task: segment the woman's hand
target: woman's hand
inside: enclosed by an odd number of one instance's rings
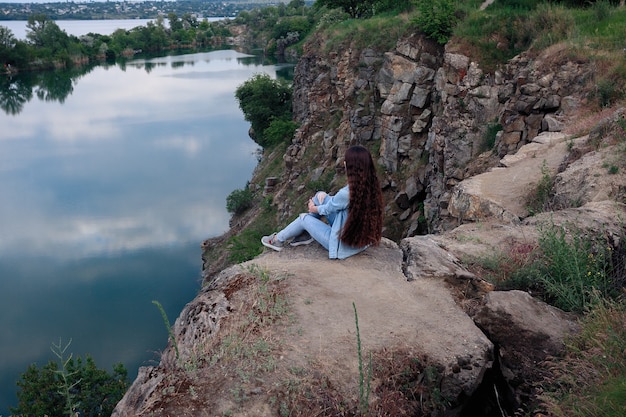
[[[317,206],[314,204],[313,199],[312,197],[308,202],[308,209],[309,213],[313,213],[317,214],[318,212]]]
[[[319,204],[323,204],[325,199],[326,199],[327,193],[323,191],[318,191],[315,196],[317,199],[319,203]]]

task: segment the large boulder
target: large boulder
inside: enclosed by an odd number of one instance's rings
[[[166,415],[174,410],[176,415],[248,415],[254,409],[255,416],[278,415],[279,404],[294,401],[282,386],[288,379],[300,387],[322,381],[346,402],[360,391],[359,377],[369,366],[367,359],[359,360],[357,348],[362,348],[363,358],[373,357],[372,369],[380,369],[395,357],[421,361],[421,371],[412,376],[415,389],[430,380],[452,407],[460,406],[478,387],[493,358],[493,345],[467,314],[456,304],[453,294],[445,280],[451,267],[448,263],[437,267],[437,259],[431,261],[432,269],[416,268],[413,262],[405,266],[412,279],[408,280],[403,271],[403,251],[391,241],[385,239],[381,245],[342,261],[328,259],[327,251],[316,244],[266,253],[252,261],[226,269],[212,279],[195,299],[187,305],[173,327],[174,340],[163,353],[158,367],[145,368],[114,412],[114,416]],[[390,392],[386,387],[387,377],[374,373],[370,398],[371,407],[390,407],[385,401]],[[425,240],[407,244],[417,250],[434,253],[442,250],[432,241]],[[265,325],[269,312],[279,308],[285,309]],[[455,264],[451,273],[458,276],[462,268]]]
[[[547,358],[558,356],[564,352],[565,339],[576,333],[579,329],[576,316],[565,312],[540,301],[523,291],[511,290],[513,291],[495,291],[486,295],[482,306],[474,316],[474,320],[496,346],[501,369],[508,382],[514,389],[518,404],[524,404],[533,394],[533,386],[541,380],[547,369],[543,369],[542,364]]]

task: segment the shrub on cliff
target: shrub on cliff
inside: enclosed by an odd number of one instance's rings
[[[270,124],[265,130],[263,134],[264,139],[268,146],[268,147],[272,147],[278,144],[287,142],[291,140],[294,135],[298,125],[294,122],[290,120],[278,119],[274,119]]]
[[[415,20],[417,25],[427,36],[441,44],[445,44],[449,39],[458,20],[455,14],[455,6],[451,0],[435,0],[433,1],[421,0],[418,5],[419,14]]]
[[[253,133],[252,137],[256,143],[265,148],[273,145],[273,137],[266,135],[266,131],[272,123],[278,120],[290,122],[292,118],[292,88],[286,81],[271,79],[269,75],[265,74],[257,74],[250,79],[246,81],[236,89],[235,95],[246,120],[250,122]]]
[[[110,416],[117,403],[121,400],[129,385],[127,377],[127,371],[122,364],[116,365],[111,374],[104,370],[97,368],[93,358],[87,355],[85,361],[78,357],[75,361],[71,356],[62,358],[61,370],[57,362],[49,361],[44,367],[39,367],[35,364],[30,365],[17,384],[19,388],[18,395],[18,406],[10,409],[14,415],[33,416],[52,416],[75,415],[99,417]]]
[[[243,189],[237,189],[233,191],[227,196],[226,203],[226,208],[229,213],[240,214],[252,206],[253,196],[252,192],[247,188]]]

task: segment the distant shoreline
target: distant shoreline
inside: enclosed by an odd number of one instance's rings
[[[156,19],[160,16],[166,21],[169,14],[173,13],[180,17],[190,15],[199,21],[205,18],[216,18],[226,16],[234,19],[241,11],[268,6],[267,0],[257,0],[259,3],[219,2],[201,2],[186,0],[173,1],[147,0],[135,2],[109,1],[94,1],[78,0],[78,2],[51,2],[9,3],[0,1],[0,21],[27,20],[31,15],[42,14],[53,20],[99,20]]]
[[[145,26],[147,23],[156,19],[93,19],[89,20],[73,19],[63,19],[61,20],[54,20],[57,25],[69,35],[80,36],[85,35],[91,32],[106,35],[110,35],[117,29],[129,30],[138,26]],[[6,20],[0,22],[0,26],[8,27],[17,40],[26,40],[26,30],[27,20]],[[207,18],[210,21],[216,21],[226,19],[223,17]],[[167,25],[167,21],[163,22]]]

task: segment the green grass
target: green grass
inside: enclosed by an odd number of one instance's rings
[[[606,1],[595,2],[592,7],[578,8],[569,8],[562,5],[534,0],[521,1],[510,0],[495,2],[483,11],[478,10],[478,2],[464,2],[459,7],[459,12],[463,17],[454,30],[454,43],[458,43],[458,49],[470,54],[487,71],[492,71],[512,57],[526,50],[539,51],[558,43],[564,43],[581,58],[601,61],[611,69],[603,72],[613,81],[621,75],[621,81],[617,82],[616,90],[623,92],[625,68],[623,47],[626,34],[626,9],[612,6]]]
[[[567,342],[565,356],[559,360],[553,360],[550,366],[554,378],[543,386],[544,391],[541,397],[548,415],[575,417],[583,417],[594,416],[613,417],[623,416],[626,403],[626,336],[626,304],[623,299],[621,302],[605,301],[594,306],[581,321],[581,332]]]
[[[51,349],[54,355],[58,358],[61,365],[61,369],[56,371],[60,378],[60,384],[59,391],[65,400],[65,412],[67,412],[70,417],[74,415],[76,409],[78,404],[76,400],[75,388],[80,382],[80,380],[75,380],[76,371],[70,370],[73,356],[72,353],[66,353],[72,341],[71,339],[67,344],[63,345],[61,337],[58,344],[53,343]]]
[[[486,151],[493,150],[495,146],[497,134],[503,129],[502,125],[496,120],[493,121],[487,124],[480,150],[481,153]]]
[[[180,359],[180,355],[178,345],[171,325],[167,315],[161,303],[156,300],[151,301],[158,309],[161,314],[164,324],[168,333],[168,337],[172,344],[174,348],[177,361]]]
[[[286,151],[287,144],[280,144],[271,150],[271,153],[265,155],[254,175],[253,183],[258,186],[252,198],[251,207],[260,207],[260,208],[244,229],[239,233],[230,237],[226,242],[226,247],[227,257],[230,264],[237,263],[241,263],[254,258],[262,252],[263,248],[260,242],[261,237],[269,234],[276,230],[278,226],[276,208],[272,201],[271,196],[263,196],[263,187],[265,183],[265,179],[269,177],[276,177],[280,178],[283,175],[284,165],[282,157]],[[237,213],[244,216],[247,213]]]
[[[530,214],[532,215],[546,211],[549,208],[551,195],[550,195],[554,181],[549,169],[548,168],[545,160],[544,159],[541,170],[542,175],[533,192],[529,197],[527,204],[527,208]]]
[[[535,266],[538,280],[544,289],[545,297],[553,304],[566,311],[573,311],[581,313],[595,304],[601,299],[608,297],[610,292],[610,283],[609,258],[611,249],[604,245],[597,244],[589,238],[581,231],[575,229],[568,231],[562,227],[551,226],[541,231],[542,235],[539,240],[539,249],[542,256]]]
[[[543,4],[535,9],[530,6],[523,7],[519,5],[496,2],[483,11],[476,9],[466,11],[467,15],[455,28],[454,33],[456,40],[469,46],[472,52],[486,70],[491,71],[509,59],[531,47],[534,41],[544,38],[541,42],[542,45],[553,44],[566,38],[568,30],[572,27],[572,19],[562,7]]]
[[[583,313],[605,299],[613,299],[618,297],[623,283],[622,273],[626,252],[622,247],[615,247],[605,242],[601,232],[595,237],[573,226],[566,227],[553,225],[547,225],[539,229],[540,236],[537,245],[519,244],[511,246],[508,250],[482,257],[466,260],[466,262],[481,270],[482,276],[502,290],[516,289],[529,290],[547,302],[565,311]]]
[[[262,207],[255,215],[249,225],[240,232],[230,237],[226,243],[229,262],[234,264],[244,262],[253,259],[263,251],[263,247],[260,241],[262,236],[270,234],[277,229],[276,213],[276,209],[272,202],[271,197],[263,197],[259,196],[257,204]]]
[[[580,38],[590,42],[589,46],[593,49],[600,50],[621,50],[625,47],[624,42],[626,34],[626,9],[608,6],[606,10],[606,2],[600,1],[595,3],[594,7],[583,9],[568,9],[574,21],[576,29],[576,33]]]
[[[284,162],[282,158],[287,148],[288,144],[283,143],[270,150],[265,150],[257,171],[254,175],[255,180],[254,182],[260,185],[264,185],[265,178],[270,177],[279,177],[283,174],[284,166]]]
[[[332,51],[343,50],[350,48],[360,50],[366,47],[381,51],[386,51],[391,50],[395,47],[397,40],[414,28],[414,27],[407,15],[403,14],[399,15],[379,15],[369,19],[351,19],[345,20],[328,28],[323,31],[323,36],[326,40],[324,47],[324,52],[328,53]]]
[[[306,183],[306,187],[310,192],[311,195],[319,191],[323,191],[330,192],[332,186],[332,182],[334,178],[334,172],[327,172],[321,176],[318,180],[313,181],[309,181]],[[307,194],[307,199],[309,196]]]
[[[480,276],[496,284],[498,290],[511,289],[530,290],[533,294],[566,311],[573,311],[581,317],[581,330],[572,339],[567,341],[564,356],[550,359],[544,367],[550,370],[550,377],[546,377],[541,386],[542,393],[539,398],[543,415],[576,417],[599,416],[622,417],[626,400],[626,301],[624,297],[624,279],[623,274],[626,256],[624,245],[613,246],[606,242],[602,230],[595,235],[581,231],[574,226],[567,228],[561,226],[549,225],[539,230],[540,235],[538,245],[516,243],[503,252],[464,261],[472,270],[481,270]]]
[[[357,310],[355,302],[352,303],[354,312],[357,343],[357,352],[359,368],[359,409],[362,415],[367,415],[369,406],[369,397],[371,390],[372,368],[372,363],[371,352],[369,359],[369,364],[366,378],[363,361],[362,348]]]

